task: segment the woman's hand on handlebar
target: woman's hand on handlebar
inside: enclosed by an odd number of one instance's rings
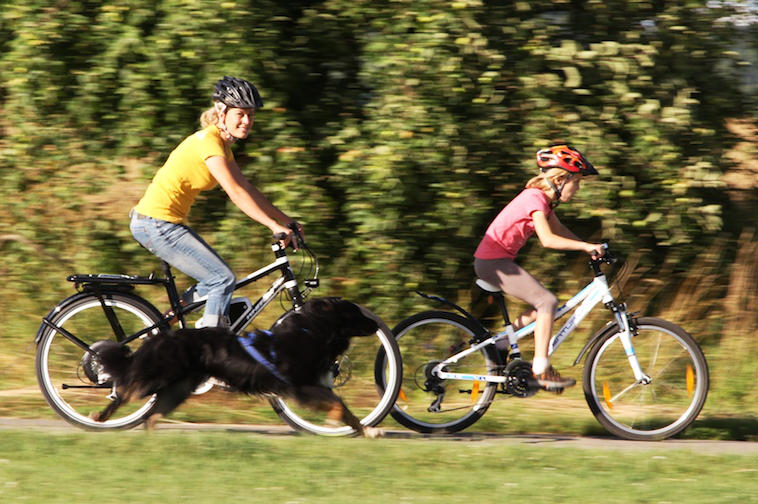
[[[302,243],[305,241],[305,236],[304,232],[303,227],[298,221],[291,220],[287,227],[295,234],[296,240],[294,241]]]
[[[297,250],[297,245],[295,240],[293,240],[293,231],[289,227],[281,225],[277,223],[270,227],[274,238],[280,242],[282,246],[286,248],[289,244],[293,244],[293,248]]]
[[[274,238],[280,241],[283,247],[287,247],[288,245],[292,245],[293,249],[297,251],[300,246],[300,243],[304,241],[304,232],[301,224],[296,221],[292,220],[285,226],[281,225],[277,223],[273,226],[271,228]]]

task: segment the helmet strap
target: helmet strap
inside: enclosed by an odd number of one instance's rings
[[[219,119],[217,125],[224,139],[233,143],[240,139],[231,134],[226,127],[225,122],[226,118],[226,114],[228,110],[228,106],[222,102],[216,101],[214,104]]]
[[[562,185],[560,189],[555,185],[553,181],[547,178],[545,180],[550,187],[554,192],[555,193],[555,197],[552,203],[552,207],[555,208],[560,202],[561,193]]]
[[[569,173],[567,177],[566,177],[558,188],[553,181],[549,178],[545,178],[545,180],[550,187],[555,193],[555,198],[552,205],[553,208],[557,207],[560,204],[561,200],[562,191],[568,181],[573,177],[573,173]]]

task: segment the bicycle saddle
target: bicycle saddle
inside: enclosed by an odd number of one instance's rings
[[[480,287],[482,289],[488,292],[495,293],[501,293],[501,289],[481,279],[477,279],[476,281],[476,285]]]

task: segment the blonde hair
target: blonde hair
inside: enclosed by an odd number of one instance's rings
[[[218,111],[215,106],[213,106],[203,112],[200,117],[200,124],[202,128],[206,128],[208,126],[213,124],[217,124],[219,120],[219,116]]]
[[[562,183],[572,175],[572,174],[560,168],[552,168],[530,179],[526,184],[525,188],[536,188],[541,190],[549,196],[552,201],[556,200],[557,195],[548,182],[549,179],[556,187],[560,187]]]

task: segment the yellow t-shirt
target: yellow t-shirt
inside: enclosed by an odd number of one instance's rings
[[[222,156],[228,161],[234,160],[231,149],[225,145],[216,126],[211,125],[188,137],[173,150],[165,163],[157,172],[142,198],[134,209],[138,213],[158,219],[176,223],[184,221],[199,192],[212,189],[218,185],[204,161],[213,156]]]

